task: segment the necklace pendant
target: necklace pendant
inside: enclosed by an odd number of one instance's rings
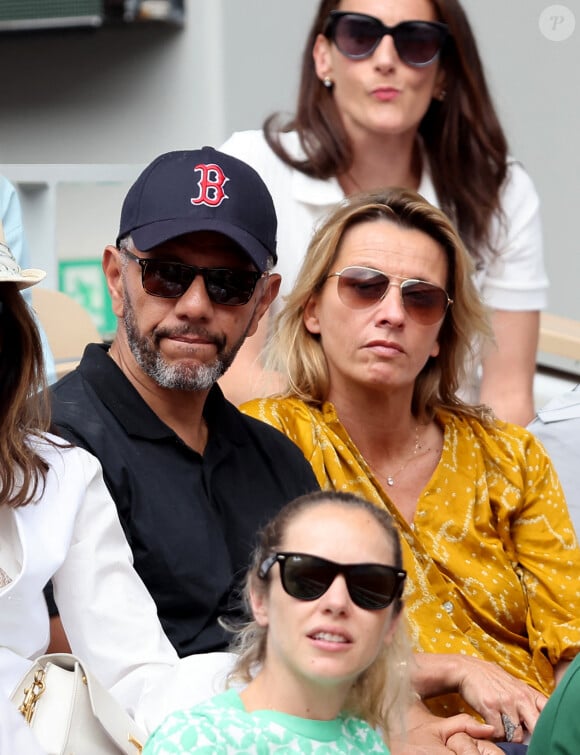
[[[393,486],[395,481],[394,481],[393,477],[389,475],[386,479],[387,483],[389,486]]]

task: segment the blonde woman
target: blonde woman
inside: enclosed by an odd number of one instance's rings
[[[298,498],[286,506],[261,532],[246,582],[245,601],[253,620],[239,631],[234,646],[239,655],[231,677],[245,685],[241,691],[231,689],[201,706],[172,714],[149,739],[143,755],[193,753],[203,746],[215,754],[287,752],[386,753],[390,752],[376,728],[388,739],[389,719],[396,719],[399,729],[409,700],[407,650],[404,623],[400,620],[405,573],[402,568],[399,536],[389,514],[352,495],[319,492]]]
[[[411,190],[392,190],[349,197],[327,218],[313,238],[295,286],[278,318],[272,349],[276,368],[288,376],[288,388],[283,396],[249,402],[242,410],[280,429],[299,446],[311,464],[321,487],[359,494],[393,514],[402,534],[403,562],[409,576],[406,613],[417,658],[416,688],[434,712],[447,716],[472,707],[494,728],[496,737],[519,743],[531,732],[548,695],[580,647],[580,614],[576,587],[580,555],[560,484],[544,449],[527,430],[495,419],[487,407],[466,404],[456,395],[473,342],[488,335],[486,315],[471,278],[472,264],[454,227],[444,214]]]

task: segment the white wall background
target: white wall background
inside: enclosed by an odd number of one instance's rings
[[[293,110],[303,40],[315,6],[315,0],[187,0],[185,29],[134,25],[126,28],[106,28],[93,33],[75,32],[0,37],[1,98],[0,103],[0,171],[20,182],[34,262],[54,273],[55,257],[99,256],[104,244],[115,238],[120,202],[131,177],[157,154],[170,149],[220,144],[233,130],[257,127],[271,110]],[[552,282],[551,311],[580,319],[580,246],[575,222],[580,212],[580,0],[566,0],[565,7],[575,15],[578,27],[566,41],[550,41],[539,29],[540,16],[551,4],[545,0],[463,0],[472,22],[514,154],[524,162],[542,197],[548,271]],[[113,174],[105,168],[68,171],[74,180],[44,184],[50,177],[68,175],[62,164],[103,164],[129,165]],[[86,185],[85,179],[97,175],[99,183]]]

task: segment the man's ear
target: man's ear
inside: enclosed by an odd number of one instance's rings
[[[252,613],[257,624],[261,627],[267,627],[269,623],[268,608],[268,595],[267,590],[263,589],[257,590],[254,585],[250,589],[250,600]]]
[[[316,295],[311,295],[305,306],[303,316],[303,321],[306,328],[311,334],[320,334],[320,325],[318,315],[318,300]]]
[[[256,332],[259,322],[277,296],[281,285],[281,278],[280,274],[274,273],[270,273],[265,280],[264,289],[261,296],[256,305],[248,331],[247,336],[251,336]]]
[[[111,299],[113,312],[118,317],[123,316],[123,292],[122,263],[119,250],[114,246],[108,245],[103,252],[102,267]]]

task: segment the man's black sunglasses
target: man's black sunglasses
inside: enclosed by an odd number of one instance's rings
[[[392,566],[372,563],[350,564],[341,564],[315,556],[301,553],[280,552],[271,554],[261,565],[257,575],[262,579],[266,579],[268,572],[277,561],[279,565],[282,585],[287,594],[299,600],[310,601],[320,598],[329,588],[339,574],[343,575],[351,600],[358,606],[367,610],[377,610],[385,608],[402,595],[406,576],[406,571]]]
[[[141,266],[143,288],[149,295],[166,298],[179,298],[184,294],[198,275],[202,276],[209,299],[214,303],[229,306],[238,306],[247,304],[251,298],[259,279],[266,275],[256,271],[227,268],[210,268],[188,265],[183,263],[152,258],[141,258],[125,249],[120,250]]]
[[[402,61],[410,66],[417,67],[427,66],[437,59],[449,34],[447,25],[443,23],[411,20],[402,22],[392,27],[384,25],[380,19],[366,14],[341,11],[331,11],[324,25],[323,34],[336,45],[337,49],[346,57],[357,60],[366,58],[372,55],[385,35],[392,36],[397,53]]]

